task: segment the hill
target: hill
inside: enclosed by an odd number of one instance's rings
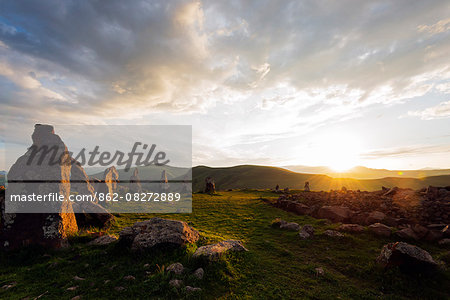
[[[286,166],[282,168],[284,168],[295,172],[313,174],[321,174],[330,176],[336,178],[344,178],[367,179],[375,179],[388,177],[409,178],[421,178],[433,176],[450,175],[450,169],[436,169],[426,168],[418,170],[398,170],[376,169],[359,166],[350,169],[350,170],[343,172],[337,172],[327,167],[294,166]]]
[[[204,189],[204,179],[209,176],[214,177],[217,190],[238,189],[246,188],[255,189],[263,189],[274,188],[278,183],[281,188],[288,187],[292,189],[303,189],[305,181],[309,181],[312,190],[322,190],[327,191],[333,189],[340,189],[344,186],[349,189],[356,190],[365,190],[369,191],[380,190],[382,186],[389,187],[397,186],[403,188],[419,189],[430,185],[439,186],[446,186],[450,185],[450,175],[434,176],[422,178],[405,178],[389,177],[378,179],[333,178],[329,176],[325,175],[298,173],[281,168],[274,167],[247,165],[222,168],[214,168],[203,166],[193,167],[193,191],[198,191]]]

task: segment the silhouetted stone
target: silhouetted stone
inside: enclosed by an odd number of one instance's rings
[[[310,190],[310,186],[308,181],[306,182],[305,182],[304,186],[304,190],[305,192],[309,192]]]
[[[208,176],[205,180],[205,193],[212,194],[214,194],[216,192],[215,187],[215,183],[213,178],[209,177]]]
[[[169,185],[167,175],[165,170],[163,170],[161,175],[160,192],[163,193],[167,193],[169,189],[170,186]]]
[[[131,177],[130,176],[129,191],[131,193],[140,193],[142,192],[142,188],[140,180],[138,173],[138,169],[136,168],[135,168],[133,173]]]
[[[12,194],[21,195],[57,193],[64,196],[64,201],[57,201],[50,203],[18,203],[16,209],[42,209],[42,205],[47,205],[44,209],[55,213],[6,213],[4,199],[2,206],[2,230],[0,238],[0,247],[8,250],[15,249],[28,245],[40,245],[53,248],[59,248],[67,245],[67,236],[78,229],[71,203],[69,200],[70,188],[71,158],[67,148],[59,136],[55,134],[52,126],[36,124],[32,137],[33,143],[26,153],[17,159],[8,172],[8,192]],[[14,181],[21,181],[36,182],[25,184]],[[51,150],[46,155],[46,148]]]

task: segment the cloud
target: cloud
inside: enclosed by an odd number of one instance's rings
[[[402,157],[415,156],[427,154],[446,153],[450,153],[450,145],[410,145],[412,146],[396,147],[390,148],[370,151],[361,154],[361,158],[370,159],[374,159],[390,157]]]
[[[414,116],[419,117],[423,120],[428,120],[446,118],[450,117],[450,101],[446,101],[439,104],[435,106],[424,109],[426,110],[420,111],[409,111],[408,114],[410,116]]]

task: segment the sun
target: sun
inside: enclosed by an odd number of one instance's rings
[[[315,160],[320,162],[323,165],[327,166],[336,172],[344,172],[360,164],[361,160],[360,156],[362,152],[361,140],[357,137],[347,133],[336,133],[320,137],[317,141],[318,146],[318,151],[314,153]]]

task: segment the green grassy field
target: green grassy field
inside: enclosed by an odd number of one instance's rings
[[[84,299],[182,298],[263,299],[292,299],[301,298],[324,299],[444,299],[450,298],[450,271],[440,270],[432,274],[405,274],[396,269],[384,270],[375,264],[375,259],[384,243],[395,240],[380,239],[365,233],[357,235],[346,234],[344,238],[339,239],[323,236],[322,231],[337,226],[305,216],[298,216],[275,208],[266,203],[267,199],[276,198],[275,194],[263,191],[232,191],[216,195],[194,194],[193,214],[157,215],[161,217],[184,220],[200,231],[203,237],[197,244],[181,250],[162,250],[140,255],[132,254],[113,245],[106,247],[86,246],[89,236],[82,234],[71,238],[72,248],[51,252],[40,249],[30,249],[12,254],[1,254],[0,275],[0,286],[17,281],[16,286],[6,290],[0,289],[0,299],[21,299],[25,297],[32,299],[41,295],[41,299],[70,299],[78,294]],[[209,264],[191,257],[197,246],[224,239],[241,239],[250,251],[226,256],[218,262]],[[170,275],[163,271],[172,262],[181,262],[191,271],[182,277],[187,285],[202,287],[202,292],[195,295],[188,295],[169,286]],[[270,226],[272,220],[277,217],[303,224],[313,224],[316,228],[316,237],[311,240],[300,240],[295,232],[281,231]],[[117,223],[109,232],[117,235],[122,227],[155,215],[123,214],[117,216]],[[429,244],[416,244],[431,253],[435,259],[450,262],[449,250]],[[205,268],[205,278],[201,281],[189,275],[200,265]],[[316,276],[315,267],[322,267],[326,273],[322,276]],[[122,278],[128,274],[136,277],[135,281],[127,281]],[[122,285],[126,290],[118,292],[114,288]],[[72,286],[79,286],[76,291],[65,291]],[[83,277],[84,281],[74,281],[73,276]]]

